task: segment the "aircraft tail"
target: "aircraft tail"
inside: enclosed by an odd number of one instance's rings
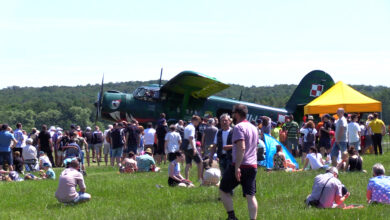
[[[294,116],[299,122],[303,115],[303,110],[304,106],[322,94],[331,87],[335,84],[331,76],[327,73],[323,71],[319,70],[315,70],[308,73],[301,81],[297,87],[288,101],[285,108],[289,113],[293,113]]]

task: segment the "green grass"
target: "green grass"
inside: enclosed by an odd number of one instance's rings
[[[94,167],[88,168],[88,175],[85,179],[88,193],[92,194],[92,200],[87,203],[71,206],[58,203],[54,196],[58,184],[58,180],[14,182],[10,183],[0,182],[0,219],[226,219],[226,213],[222,204],[218,199],[218,189],[214,187],[198,187],[199,183],[195,182],[196,187],[188,189],[182,188],[171,188],[167,186],[167,167],[163,165],[161,173],[138,173],[130,175],[118,174],[117,170],[110,167]],[[257,197],[259,204],[258,219],[389,219],[390,206],[382,205],[370,206],[366,204],[365,194],[368,181],[372,174],[371,169],[372,165],[377,162],[383,163],[386,169],[390,169],[390,152],[378,158],[371,155],[364,157],[364,167],[369,173],[341,173],[340,178],[350,191],[351,195],[346,204],[364,204],[366,208],[350,210],[310,209],[306,208],[303,202],[306,196],[310,193],[314,177],[320,172],[312,171],[292,173],[280,172],[267,173],[260,167],[257,177]],[[235,192],[234,199],[235,212],[239,219],[248,219],[247,205],[239,186]],[[193,168],[191,175],[195,179],[196,174]],[[60,175],[61,169],[55,169],[56,173]],[[162,188],[157,188],[156,184],[162,185]]]

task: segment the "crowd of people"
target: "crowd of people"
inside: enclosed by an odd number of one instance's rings
[[[59,178],[59,185],[56,194],[58,201],[66,203],[76,203],[89,200],[92,196],[84,192],[86,188],[83,177],[86,173],[86,167],[92,163],[117,166],[121,173],[148,172],[159,172],[159,165],[168,163],[168,186],[194,187],[190,175],[193,160],[197,167],[197,179],[202,185],[219,187],[221,199],[227,212],[229,219],[236,219],[232,199],[233,189],[241,183],[243,190],[243,195],[247,198],[249,214],[252,220],[257,217],[256,183],[257,166],[262,157],[265,134],[271,135],[286,147],[296,157],[301,156],[303,170],[312,169],[324,169],[327,173],[318,175],[315,179],[312,192],[306,200],[309,205],[320,207],[341,207],[350,194],[338,179],[339,171],[363,171],[363,159],[361,155],[372,151],[376,154],[383,154],[381,140],[386,131],[385,126],[376,113],[368,115],[367,122],[359,121],[359,114],[346,114],[342,108],[337,111],[337,118],[325,113],[319,122],[315,123],[313,116],[309,115],[301,126],[295,121],[292,115],[287,116],[284,122],[273,122],[266,115],[255,121],[247,121],[248,108],[241,104],[233,106],[232,117],[228,114],[223,114],[218,118],[193,116],[189,122],[180,120],[175,124],[168,126],[165,114],[161,113],[160,118],[155,125],[148,123],[145,128],[135,120],[129,122],[123,121],[110,125],[103,131],[96,125],[93,130],[87,126],[83,132],[79,126],[73,125],[66,131],[59,127],[42,125],[41,130],[33,128],[29,134],[24,130],[21,123],[16,124],[15,130],[5,124],[1,125],[0,138],[0,171],[3,178],[8,181],[22,179],[17,175],[24,175],[26,179],[56,179],[53,167],[65,167]],[[370,180],[367,190],[367,199],[371,202],[390,203],[390,179],[384,176],[384,167],[377,163],[373,169],[374,177]],[[296,170],[296,165],[286,158],[282,147],[278,144],[274,158],[274,170]],[[185,163],[184,175],[182,175],[180,166]],[[40,171],[40,178],[33,175],[34,171]]]

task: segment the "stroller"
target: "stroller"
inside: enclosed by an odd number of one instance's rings
[[[64,152],[64,159],[63,163],[66,168],[69,168],[69,165],[72,160],[78,160],[81,165],[82,163],[82,152],[80,148],[77,144],[73,144],[71,143],[64,147],[63,146]],[[86,175],[85,169],[84,171],[82,168],[84,166],[80,166],[79,171],[80,172],[84,175]]]

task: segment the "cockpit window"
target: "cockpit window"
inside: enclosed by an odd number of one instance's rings
[[[159,99],[159,90],[158,88],[154,89],[143,87],[139,87],[141,88],[138,88],[134,91],[133,96],[138,99],[150,101],[154,101],[158,99]]]

